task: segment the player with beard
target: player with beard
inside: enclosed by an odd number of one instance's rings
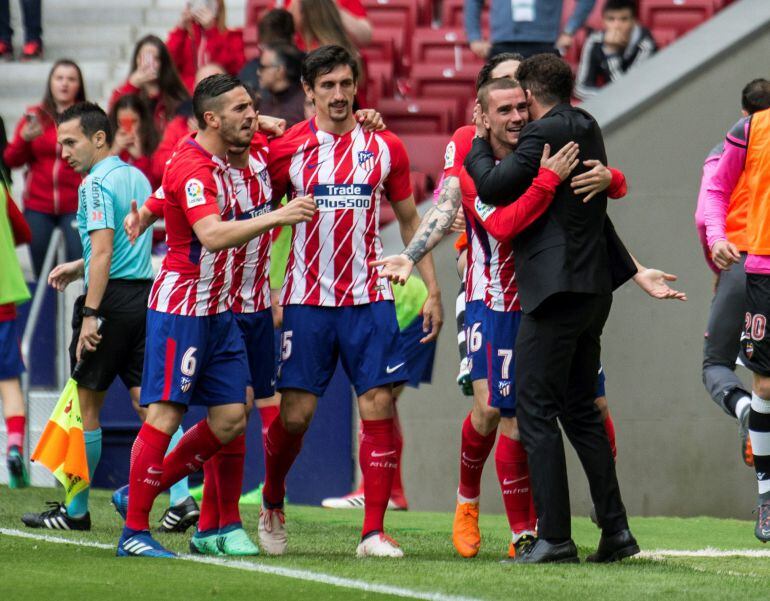
[[[174,555],[152,538],[148,528],[149,513],[158,494],[181,477],[201,468],[204,463],[243,434],[245,426],[244,392],[247,385],[248,362],[242,334],[230,310],[234,265],[232,248],[237,248],[274,227],[310,220],[316,209],[311,197],[304,196],[273,212],[237,221],[232,210],[234,190],[225,159],[229,147],[250,145],[256,116],[251,97],[238,79],[228,75],[214,75],[198,83],[192,102],[200,130],[182,143],[166,168],[162,187],[165,198],[164,212],[169,250],[152,288],[147,319],[148,342],[144,368],[141,404],[149,409],[132,451],[126,524],[117,549],[118,556],[170,557]],[[208,406],[208,417],[188,430],[172,453],[163,458],[170,439],[190,404]]]
[[[396,466],[393,415],[393,386],[408,379],[404,357],[399,348],[398,325],[390,286],[369,263],[380,255],[379,206],[384,195],[391,202],[405,240],[411,238],[419,222],[412,195],[408,159],[402,143],[391,132],[367,133],[357,124],[352,111],[358,80],[358,63],[346,50],[337,46],[324,46],[310,53],[302,66],[305,91],[316,106],[317,116],[292,127],[284,136],[271,142],[271,177],[276,197],[289,188],[293,194],[313,193],[319,210],[311,221],[294,227],[291,252],[281,299],[284,309],[278,389],[282,392],[280,417],[274,420],[267,431],[266,477],[259,528],[260,547],[269,554],[284,554],[287,543],[283,505],[286,476],[300,450],[304,433],[340,359],[357,393],[362,429],[359,457],[364,479],[365,510],[361,541],[357,549],[357,556],[403,557],[403,551],[384,532],[384,518]],[[425,343],[436,338],[442,321],[440,295],[430,256],[419,266],[430,294],[423,308]]]

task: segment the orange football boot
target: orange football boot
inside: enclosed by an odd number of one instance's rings
[[[472,503],[458,503],[456,509],[453,525],[453,544],[458,553],[463,557],[468,558],[475,557],[479,552],[481,541],[481,537],[478,524],[479,514],[479,502]]]

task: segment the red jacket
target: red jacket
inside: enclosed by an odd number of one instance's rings
[[[162,135],[165,128],[174,115],[169,113],[161,96],[155,104],[154,113],[154,120],[157,131]],[[113,90],[108,106],[108,110],[123,96],[131,94],[141,96],[142,90],[134,86],[127,80],[122,84]]]
[[[177,144],[182,138],[190,133],[188,125],[188,117],[181,115],[177,115],[174,119],[169,122],[164,132],[161,140],[152,157],[152,171],[154,179],[160,184],[161,183],[166,163],[170,158]]]
[[[17,246],[30,243],[32,239],[31,231],[29,226],[13,200],[9,193],[6,200],[8,216],[15,242]],[[14,303],[10,303],[0,305],[0,322],[10,321],[16,318],[16,307]]]
[[[27,167],[26,181],[23,195],[24,207],[35,211],[57,215],[77,212],[78,202],[77,189],[82,179],[81,175],[74,171],[61,157],[61,149],[57,142],[56,126],[53,119],[43,110],[42,106],[34,106],[27,109],[27,113],[35,113],[43,126],[43,134],[29,142],[23,140],[20,133],[26,119],[21,119],[16,128],[13,138],[7,146],[3,154],[3,159],[9,168]]]
[[[215,26],[204,30],[202,26],[197,23],[193,23],[191,32],[186,29],[178,28],[171,30],[166,44],[182,80],[188,88],[192,94],[194,87],[195,73],[199,67],[211,63],[216,63],[220,65],[231,75],[237,75],[245,62],[243,34],[241,29],[228,29],[222,32]]]

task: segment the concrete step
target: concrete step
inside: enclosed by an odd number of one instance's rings
[[[51,29],[65,27],[76,34],[78,26],[85,25],[111,24],[132,25],[141,25],[144,21],[146,11],[139,9],[125,9],[117,5],[122,3],[102,3],[98,10],[91,6],[75,7],[57,10],[43,10],[43,37],[45,41],[46,29]]]

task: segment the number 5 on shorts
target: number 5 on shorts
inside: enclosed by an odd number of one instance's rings
[[[292,351],[292,340],[293,330],[289,330],[282,333],[281,348],[281,359],[284,361],[288,359],[291,355]]]

